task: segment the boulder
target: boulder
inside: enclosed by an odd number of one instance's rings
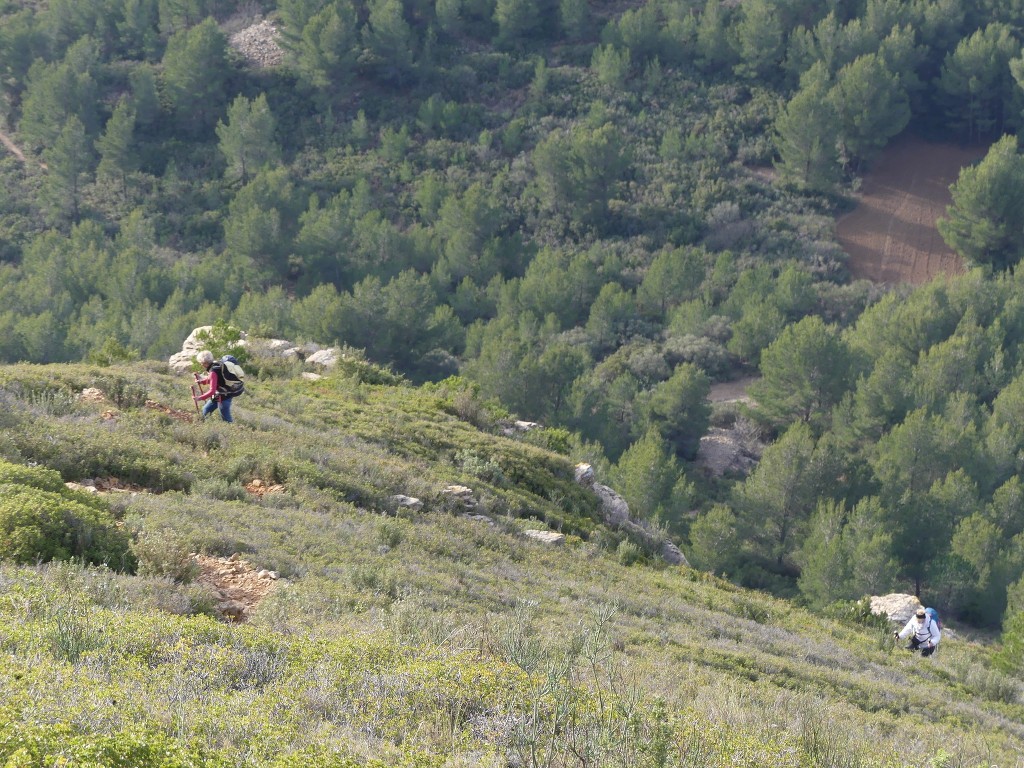
[[[442,496],[453,501],[458,505],[469,511],[474,511],[478,503],[471,488],[459,485],[450,485],[441,490]]]
[[[917,610],[924,607],[918,598],[913,595],[897,593],[894,593],[882,596],[871,596],[870,601],[870,609],[873,614],[886,616],[893,622],[900,625],[906,624]]]
[[[75,482],[65,482],[65,486],[71,490],[79,491],[90,494],[98,494],[99,491],[94,484],[82,484]]]
[[[248,352],[254,356],[271,359],[286,359],[291,360],[304,358],[305,354],[303,347],[287,340],[279,339],[249,338],[247,348]]]
[[[593,468],[589,463],[580,463],[576,464],[574,474],[576,482],[580,485],[586,487],[591,487],[594,482],[595,476]]]
[[[462,516],[466,519],[487,524],[492,526],[495,524],[493,519],[485,515],[479,514],[467,514]]]
[[[676,544],[667,539],[662,545],[661,554],[662,558],[668,563],[672,565],[688,565],[688,562],[683,554]]]
[[[217,604],[216,609],[221,616],[232,621],[244,621],[248,612],[247,606],[241,602],[236,600],[227,600]]]
[[[419,498],[408,496],[401,494],[397,494],[392,496],[391,497],[391,501],[397,509],[404,508],[416,512],[420,511],[423,507],[423,503]]]
[[[183,342],[181,351],[171,356],[168,362],[170,368],[176,372],[181,373],[191,370],[196,354],[206,348],[204,343],[198,340],[199,334],[212,331],[213,326],[208,325],[195,328]],[[246,334],[242,331],[239,343],[242,347],[247,345]]]
[[[609,487],[595,482],[591,487],[600,499],[604,520],[613,527],[618,528],[631,519],[628,504],[623,497]]]
[[[707,434],[701,438],[695,463],[712,476],[719,477],[727,473],[742,475],[748,475],[756,465],[760,456],[759,446],[752,444],[745,434],[738,433],[734,430],[711,428]]]
[[[523,530],[523,535],[541,543],[553,546],[560,546],[565,543],[566,539],[564,534],[552,531],[534,530]]]
[[[326,368],[332,368],[337,365],[342,356],[340,350],[335,347],[320,350],[312,354],[307,358],[307,362]]]

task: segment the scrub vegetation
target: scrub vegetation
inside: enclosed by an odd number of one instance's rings
[[[1024,163],[1016,137],[1024,104],[1020,4],[953,0],[645,0],[0,0],[0,490],[2,753],[8,764],[469,765],[1019,765],[1019,683],[1024,626],[1022,350]],[[960,173],[937,231],[968,269],[917,288],[852,281],[833,229],[883,149],[898,138],[971,144],[981,159]],[[294,363],[248,360],[252,393],[238,402],[239,424],[191,423],[187,393],[163,363],[194,327],[216,323],[258,335],[344,346],[349,354],[332,376],[308,383]],[[1002,633],[998,647],[949,638],[928,664],[892,651],[853,600],[888,591],[915,592],[957,626]],[[244,556],[288,580],[243,627],[221,624],[188,553]],[[680,545],[698,571],[665,568],[643,542],[602,525],[595,498],[573,482],[573,463],[586,460],[627,498],[635,515]],[[694,459],[710,427],[734,428],[765,447],[751,472],[709,477]],[[750,378],[754,405],[710,405],[712,384]],[[274,31],[264,60],[248,59],[236,40],[255,25]],[[526,527],[563,531],[567,546],[555,552],[517,536]],[[464,518],[451,483],[467,486],[492,524]],[[89,479],[126,491],[97,499],[62,483]],[[501,430],[515,416],[545,425],[510,439]],[[398,507],[396,493],[423,499],[422,513]],[[106,403],[79,397],[86,387],[103,391]]]
[[[185,383],[143,362],[130,367],[20,366],[4,368],[0,387],[6,405],[1,470],[7,489],[73,497],[129,540],[130,556],[100,566],[30,557],[0,565],[0,753],[9,766],[512,766],[918,766],[924,753],[936,765],[1015,765],[1024,739],[1021,683],[992,647],[952,632],[928,661],[894,648],[888,626],[852,602],[818,614],[689,568],[668,566],[639,546],[627,566],[620,555],[622,535],[602,525],[588,493],[572,484],[572,459],[537,445],[532,433],[509,438],[472,425],[451,411],[458,381],[442,387],[367,384],[354,377],[262,379],[239,400],[236,424],[186,422],[151,404],[188,404]],[[218,619],[212,595],[180,561],[187,551],[223,557],[235,553],[283,578],[243,624]],[[76,400],[71,391],[115,377],[148,390],[151,406]],[[491,523],[468,518],[437,491],[453,481],[470,486]],[[59,482],[114,477],[137,490],[84,496]],[[525,539],[522,529],[550,526],[573,532],[561,548]],[[502,469],[499,481],[466,471],[468,452]],[[390,506],[391,494],[415,494],[426,503],[418,513]],[[258,496],[245,489],[257,478],[276,491]],[[501,418],[493,403],[481,402],[477,412]]]

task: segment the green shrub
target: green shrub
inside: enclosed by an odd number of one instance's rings
[[[130,550],[128,535],[114,524],[110,514],[72,499],[70,493],[62,494],[21,485],[0,484],[0,558],[25,563],[76,558],[90,564],[106,564],[115,569],[133,571],[137,561]]]
[[[340,351],[336,367],[326,379],[330,383],[353,378],[363,384],[398,386],[404,383],[404,377],[400,374],[396,374],[389,367],[366,360],[365,351],[345,346]]]
[[[574,437],[571,432],[563,428],[552,428],[544,427],[537,429],[533,429],[527,432],[524,437],[525,442],[541,447],[564,456],[570,456],[574,447]]]
[[[393,549],[399,545],[405,538],[405,530],[408,524],[397,520],[392,520],[388,519],[381,522],[378,528],[378,537],[382,545],[386,546]]]
[[[138,484],[157,492],[187,488],[191,483],[192,478],[182,465],[180,457],[164,453],[161,446],[147,436],[118,432],[116,438],[112,438],[116,427],[112,426],[102,429],[83,421],[74,421],[44,430],[27,427],[14,435],[18,450],[30,460],[57,470],[64,478],[116,477],[123,481]]]
[[[165,527],[155,532],[142,532],[132,544],[132,550],[138,561],[138,572],[140,576],[153,576],[166,577],[180,583],[189,583],[197,577],[199,572],[198,564],[191,556],[191,547],[173,529]]]
[[[454,459],[456,464],[469,474],[475,477],[500,486],[506,484],[506,479],[501,467],[493,458],[484,458],[472,450],[467,449],[456,452]]]
[[[209,478],[195,483],[191,489],[192,493],[206,496],[223,501],[245,501],[249,499],[249,495],[244,487],[239,483],[220,478]]]
[[[642,562],[644,558],[644,551],[639,545],[627,539],[622,541],[618,546],[616,550],[616,554],[619,562],[623,565],[628,566]]]
[[[148,395],[145,385],[139,381],[120,376],[113,375],[98,378],[94,385],[103,392],[107,399],[121,409],[133,408],[139,408],[145,405]]]
[[[218,359],[224,355],[230,354],[238,360],[240,365],[245,365],[248,359],[248,352],[246,347],[241,343],[242,331],[236,327],[228,325],[225,321],[219,320],[208,330],[202,331],[196,335],[196,341],[200,343]]]
[[[20,465],[6,462],[0,462],[0,484],[22,485],[54,493],[63,493],[66,489],[64,482],[58,472],[41,467]]]

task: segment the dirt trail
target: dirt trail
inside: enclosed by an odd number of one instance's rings
[[[749,385],[757,381],[759,377],[746,377],[732,381],[713,384],[710,389],[709,398],[710,403],[738,402],[750,402],[746,392]]]
[[[890,146],[877,161],[872,172],[865,177],[857,209],[837,220],[837,239],[850,257],[850,272],[853,277],[884,283],[925,283],[940,274],[958,274],[964,271],[963,262],[943,241],[934,224],[951,201],[949,186],[956,181],[961,168],[978,160],[985,153],[983,148],[905,140]]]
[[[26,157],[20,149],[11,139],[7,134],[0,130],[0,143],[5,147],[19,160],[23,163],[27,162]]]

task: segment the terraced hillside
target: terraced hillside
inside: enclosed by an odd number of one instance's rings
[[[0,480],[7,499],[23,493],[62,495],[66,509],[102,509],[132,540],[138,575],[69,564],[0,564],[0,759],[7,766],[776,766],[1019,765],[1024,742],[1020,681],[993,670],[990,650],[951,633],[933,658],[924,660],[893,648],[888,629],[850,607],[825,617],[684,567],[670,567],[600,521],[594,496],[573,481],[574,462],[591,458],[565,432],[541,429],[505,434],[504,415],[458,379],[425,388],[407,387],[373,366],[352,360],[338,373],[311,382],[290,371],[264,372],[235,407],[236,424],[191,421],[187,383],[153,362],[120,368],[14,366],[0,369]],[[246,560],[253,571],[274,572],[273,586],[241,621],[225,619],[189,553]],[[535,542],[524,530],[553,528],[568,534],[561,547]],[[470,488],[474,506],[444,490],[453,484]],[[397,494],[419,498],[423,508],[398,505]],[[0,503],[0,526],[12,519],[11,506]],[[64,490],[63,480],[101,491]],[[104,398],[77,396],[90,387]]]

